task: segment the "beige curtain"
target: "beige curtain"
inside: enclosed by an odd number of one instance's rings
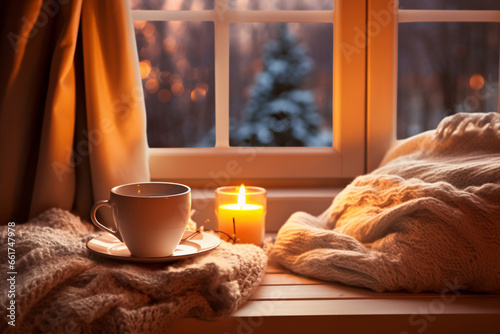
[[[3,19],[1,28],[0,60],[0,225],[11,221],[22,222],[51,207],[58,207],[74,211],[87,220],[91,204],[96,200],[108,198],[110,188],[118,184],[149,180],[145,112],[132,19],[128,0],[113,1],[91,0],[35,0],[31,1],[6,1],[1,6]]]

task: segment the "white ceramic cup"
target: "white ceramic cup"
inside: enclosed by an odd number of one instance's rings
[[[191,206],[191,188],[183,184],[164,182],[143,182],[117,186],[111,189],[109,200],[102,200],[95,203],[91,210],[91,220],[99,228],[114,235],[123,241],[133,256],[140,257],[165,257],[171,255],[180,241],[186,228],[190,216]],[[106,227],[97,220],[96,213],[101,206],[111,206],[113,220],[117,230]]]

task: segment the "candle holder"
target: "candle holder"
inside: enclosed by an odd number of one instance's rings
[[[246,187],[242,186],[234,186],[220,187],[215,190],[215,211],[217,218],[218,230],[223,232],[238,239],[240,243],[251,243],[261,247],[264,238],[265,230],[265,217],[267,209],[266,189],[259,187]]]

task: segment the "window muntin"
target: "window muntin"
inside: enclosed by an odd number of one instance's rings
[[[236,10],[306,10],[333,10],[334,0],[310,0],[306,1],[274,0],[261,1],[249,0],[230,0],[229,3],[230,8]]]
[[[419,1],[411,0],[399,0],[399,9],[428,9],[451,10],[500,10],[500,2],[495,0],[434,0],[417,0]]]
[[[184,10],[210,10],[214,8],[214,1],[221,2],[218,0],[193,0],[189,1],[177,0],[165,0],[161,1],[157,0],[129,0],[132,10],[177,10],[175,11]]]

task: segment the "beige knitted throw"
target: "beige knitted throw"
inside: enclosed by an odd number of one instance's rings
[[[16,316],[15,327],[7,326],[6,307],[8,302],[5,276],[7,271],[7,226],[2,226],[0,251],[2,255],[0,270],[3,276],[1,287],[0,333],[8,329],[21,333],[163,333],[181,318],[190,317],[212,320],[228,315],[244,302],[259,284],[265,269],[267,258],[263,250],[253,245],[234,245],[224,242],[216,249],[202,256],[169,263],[158,264],[130,263],[103,258],[89,252],[86,248],[86,241],[95,235],[93,225],[83,222],[66,210],[52,209],[25,224],[15,224],[16,272]]]
[[[302,212],[293,214],[279,232],[270,256],[297,273],[317,278],[380,291],[408,290],[414,292],[429,290],[462,289],[491,292],[500,290],[500,113],[484,114],[460,114],[444,119],[435,131],[430,131],[405,140],[390,151],[379,168],[370,174],[358,177],[335,198],[331,206],[318,218]]]

